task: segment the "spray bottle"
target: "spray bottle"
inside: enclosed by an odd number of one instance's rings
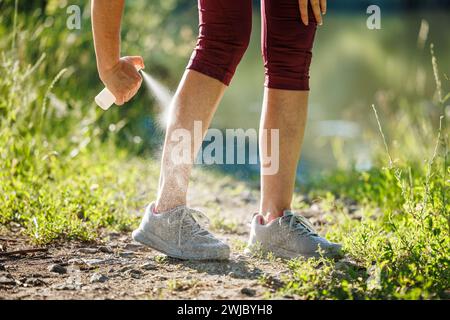
[[[116,99],[109,89],[105,87],[95,98],[95,101],[97,105],[101,108],[106,111],[107,110],[115,103]],[[136,68],[138,72],[142,69],[139,67]]]

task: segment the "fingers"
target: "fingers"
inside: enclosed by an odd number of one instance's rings
[[[142,82],[142,80],[141,79],[137,85],[136,83],[136,86],[130,90],[129,91],[125,98],[125,102],[127,102],[129,101],[135,96],[139,89]]]
[[[132,64],[133,63],[137,68],[138,69],[144,69],[145,67],[144,62],[142,57],[138,56],[129,56],[128,58]]]
[[[136,56],[128,56],[122,58],[115,71],[105,78],[105,84],[114,95],[116,99],[115,104],[121,106],[133,98],[139,89],[142,83],[142,77],[136,69],[140,69],[144,68],[144,63],[142,57]]]
[[[311,0],[311,4],[314,16],[315,16],[316,21],[318,25],[322,25],[323,24],[321,12],[321,8],[319,2],[319,0]]]
[[[142,79],[143,78],[139,77],[138,81],[130,87],[128,89],[124,95],[123,101],[125,103],[129,101],[135,96],[139,89],[142,83]]]
[[[320,4],[322,15],[325,15],[327,11],[327,0],[320,0]]]
[[[123,96],[116,96],[115,104],[119,106],[121,106],[125,103],[124,98]]]
[[[299,0],[299,4],[301,19],[303,23],[307,26],[309,24],[308,9],[308,1],[310,0]]]
[[[142,78],[140,74],[133,68],[132,68],[128,70],[127,70],[126,74],[127,80],[122,83],[123,87],[123,91],[122,96],[123,103],[125,103],[132,99],[136,94],[140,87],[142,83]]]

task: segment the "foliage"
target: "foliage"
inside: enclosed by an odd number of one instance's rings
[[[325,206],[335,208],[336,222],[330,228],[328,234],[331,239],[343,243],[348,260],[336,262],[325,258],[307,261],[291,261],[289,265],[291,272],[279,294],[289,293],[312,299],[320,298],[363,299],[371,298],[410,299],[448,298],[450,285],[450,206],[448,202],[449,192],[449,139],[448,120],[445,111],[445,102],[441,89],[438,65],[431,49],[437,92],[433,113],[442,114],[437,123],[422,110],[412,111],[409,104],[390,109],[389,121],[381,121],[377,109],[373,106],[374,116],[380,130],[380,147],[376,150],[380,164],[365,172],[351,171],[336,171],[327,173],[311,182],[309,188],[312,197],[322,198]],[[355,212],[351,212],[348,207],[349,200],[357,203],[360,208]],[[393,147],[386,139],[385,128],[397,142]],[[394,158],[391,147],[395,149],[398,156]],[[425,131],[420,133],[414,123]],[[382,159],[388,159],[384,166]],[[401,116],[403,122],[396,121]],[[433,131],[434,139],[430,138]]]
[[[11,39],[4,38],[0,45],[0,156],[0,223],[5,225],[18,224],[37,242],[45,243],[58,239],[94,240],[103,227],[125,230],[136,224],[136,218],[128,212],[143,205],[145,200],[135,196],[140,193],[138,179],[143,169],[148,176],[155,176],[157,171],[150,161],[145,167],[137,159],[130,159],[128,152],[116,146],[116,138],[121,124],[103,128],[100,119],[102,114],[91,105],[86,106],[76,95],[76,90],[57,90],[63,87],[78,88],[73,77],[73,70],[64,57],[64,51],[70,52],[69,47],[53,48],[48,43],[54,40],[42,25],[35,29],[20,30],[21,19],[15,32],[20,40],[16,42],[17,47],[10,47]],[[56,51],[54,55],[39,54],[44,43]],[[24,46],[22,42],[29,38],[39,43]],[[55,69],[64,64],[67,68]],[[35,57],[33,64],[28,63]]]

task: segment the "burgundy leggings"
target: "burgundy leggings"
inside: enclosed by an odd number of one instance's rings
[[[308,27],[301,22],[298,0],[261,0],[262,14],[262,54],[264,59],[265,75],[265,86],[269,88],[291,90],[309,90],[309,70],[312,54],[311,52],[317,25],[309,7],[310,22]],[[229,85],[237,67],[249,44],[252,24],[252,0],[198,0],[199,14],[199,34],[197,44],[187,68],[207,75]]]

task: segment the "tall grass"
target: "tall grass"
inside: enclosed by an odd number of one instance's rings
[[[133,221],[127,213],[129,209],[127,200],[117,197],[123,190],[132,191],[127,179],[121,179],[113,173],[123,166],[124,155],[118,150],[114,154],[110,148],[102,147],[95,134],[95,129],[85,126],[80,133],[77,121],[83,123],[89,120],[89,114],[81,118],[72,117],[64,122],[67,136],[60,140],[51,135],[52,128],[61,124],[56,119],[49,117],[46,111],[53,87],[58,85],[58,80],[63,74],[63,70],[50,82],[45,93],[38,87],[36,79],[40,79],[43,75],[37,72],[35,66],[23,67],[24,63],[14,59],[14,55],[3,52],[0,63],[0,72],[3,76],[0,80],[0,223],[8,227],[15,223],[22,227],[22,232],[29,234],[34,241],[43,243],[59,239],[73,239],[90,240],[96,237],[101,227],[113,226],[120,228],[128,228]],[[129,179],[133,179],[133,172],[124,168],[124,172],[130,174]],[[101,152],[91,153],[95,144]],[[88,139],[90,145],[79,146]],[[76,155],[71,151],[79,149]]]

